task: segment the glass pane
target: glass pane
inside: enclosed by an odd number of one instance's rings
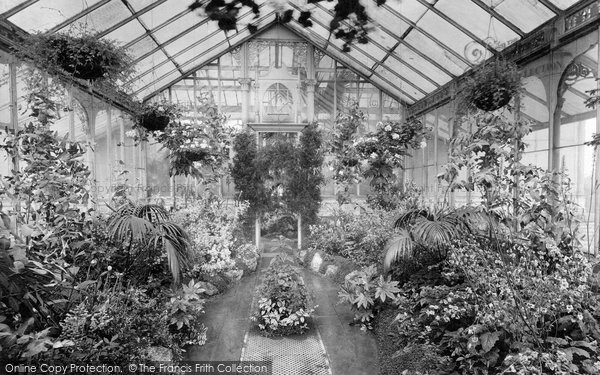
[[[193,13],[189,13],[184,16],[179,18],[175,21],[166,26],[154,31],[153,34],[157,39],[161,43],[173,38],[195,26],[200,25],[199,19],[197,15]],[[197,27],[194,32],[197,41],[199,36],[203,36],[205,34],[200,33]],[[156,22],[159,24],[168,18],[161,15]],[[206,22],[201,26],[212,24],[216,24],[213,22]],[[175,8],[178,14],[181,10],[181,8]],[[190,36],[190,34],[185,34],[186,36]]]
[[[422,52],[423,54],[427,55],[430,59],[439,63],[454,75],[461,75],[469,66],[462,61],[450,54],[429,38],[414,29],[405,39],[405,41]],[[467,44],[464,42],[463,46]]]
[[[158,48],[158,46],[151,37],[147,36],[134,44],[127,49],[132,57],[132,58],[136,59]]]
[[[438,68],[433,64],[420,56],[412,50],[403,44],[402,44],[392,53],[392,57],[386,61],[386,65],[389,64],[393,67],[400,63],[394,60],[401,60],[403,64],[412,66],[423,73],[423,75],[429,77],[440,85],[442,85],[450,81],[451,77]]]
[[[142,26],[137,20],[132,20],[134,21],[129,22],[106,35],[103,39],[115,40],[121,42],[122,44],[126,44],[139,37],[145,33],[146,31]]]
[[[64,27],[66,29],[73,27],[77,30],[82,29],[89,31],[99,32],[105,30],[132,15],[127,7],[121,2],[110,2],[95,10],[70,24],[73,26]]]
[[[577,0],[550,0],[551,3],[564,10],[577,3],[579,1]]]
[[[572,199],[579,207],[580,216],[581,222],[579,226],[579,233],[582,239],[583,247],[586,251],[589,243],[593,249],[594,240],[596,236],[594,224],[595,223],[594,212],[590,205],[590,198],[592,186],[592,169],[593,163],[589,162],[593,159],[593,148],[588,146],[575,146],[563,148],[559,150],[560,160],[560,168],[565,170],[571,180],[571,187]]]
[[[417,25],[426,31],[444,45],[444,48],[449,48],[461,56],[467,58],[467,53],[468,49],[478,49],[482,51],[486,51],[481,45],[474,41],[464,33],[448,22],[432,12],[427,12]],[[457,57],[453,55],[452,59],[457,59]]]
[[[548,150],[549,146],[549,115],[546,100],[546,94],[544,86],[541,80],[536,77],[529,77],[524,80],[524,89],[525,94],[521,98],[521,114],[524,119],[531,121],[532,132],[523,139],[527,146],[526,151]],[[547,159],[543,164],[547,166]]]
[[[556,15],[539,1],[505,0],[506,1],[490,0],[483,0],[488,6],[492,6],[495,10],[509,21],[516,25],[520,29],[525,32],[529,32]]]
[[[3,0],[0,4],[0,13],[4,13],[23,3],[24,3],[28,0]]]
[[[401,1],[392,1],[386,2],[386,7],[388,7],[394,11],[399,14],[407,18],[411,21],[416,23],[428,10],[425,6],[421,4],[416,0],[405,0]]]
[[[374,73],[379,76],[387,80],[391,85],[395,86],[400,90],[406,95],[410,96],[413,101],[419,100],[425,96],[425,93],[418,89],[416,85],[413,85],[407,81],[399,78],[395,73],[385,67],[380,65],[375,69]],[[432,85],[429,83],[429,87],[433,90]]]
[[[139,16],[141,20],[149,29],[153,29],[180,13],[187,10],[187,7],[182,4],[180,0],[168,0],[162,4]],[[139,10],[150,4],[140,4],[133,7],[137,10]],[[193,13],[189,13],[195,16],[197,22],[199,21],[198,16]],[[179,18],[173,23],[179,23],[183,18]],[[143,2],[145,3],[149,1],[147,0]]]
[[[101,0],[90,0],[85,2],[68,0],[40,0],[9,18],[8,20],[18,26],[29,32],[36,31],[45,31],[55,26],[86,9]]]
[[[469,0],[444,0],[436,2],[436,7],[466,29],[473,33],[481,39],[486,41],[499,51],[519,39],[518,35],[501,22],[494,18],[483,9]]]

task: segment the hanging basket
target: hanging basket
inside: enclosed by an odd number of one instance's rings
[[[477,108],[484,111],[494,111],[507,105],[514,96],[518,94],[521,88],[521,75],[515,63],[498,58],[493,59],[485,62],[475,68],[472,76],[466,78],[465,92],[468,103]]]
[[[148,112],[143,114],[139,116],[138,120],[138,124],[149,131],[163,131],[167,127],[171,120],[169,116],[162,113],[154,112]]]
[[[91,81],[95,81],[104,77],[109,71],[109,66],[117,66],[119,63],[116,56],[110,56],[106,51],[106,46],[99,43],[91,43],[85,40],[76,38],[68,39],[59,36],[57,39],[48,39],[48,49],[56,51],[56,63],[61,69],[79,79]]]
[[[183,151],[181,154],[182,157],[192,162],[197,162],[205,160],[208,156],[209,154],[206,152],[199,149],[193,149],[195,150],[191,150]]]
[[[485,83],[477,90],[472,99],[473,104],[479,109],[486,111],[494,111],[507,105],[512,98],[513,94],[508,84],[499,84],[495,82]]]

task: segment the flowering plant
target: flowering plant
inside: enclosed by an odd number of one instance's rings
[[[388,188],[395,182],[396,178],[394,171],[395,168],[402,168],[405,157],[409,155],[408,150],[412,148],[414,149],[421,148],[423,141],[430,137],[430,133],[431,129],[427,127],[420,121],[416,119],[411,119],[404,122],[394,121],[378,122],[378,129],[375,133],[370,133],[356,140],[354,144],[361,159],[366,161],[367,166],[363,173],[364,177],[370,179],[370,183],[375,191],[384,191]]]
[[[232,269],[236,262],[231,258],[232,251],[238,248],[235,238],[235,233],[241,228],[241,220],[248,206],[246,203],[238,203],[234,205],[229,205],[221,198],[212,193],[206,193],[198,201],[173,214],[173,221],[179,224],[189,233],[192,243],[192,260],[194,264],[191,277],[199,277],[198,273],[206,273],[211,274],[223,272]]]
[[[161,144],[165,149],[170,150],[170,175],[201,175],[199,166],[203,165],[218,169],[228,160],[230,140],[234,130],[226,125],[227,116],[210,111],[198,114],[192,119],[184,117],[182,109],[178,105],[165,102],[147,104],[140,110],[134,127],[135,133],[129,133],[137,141],[146,141],[150,138]],[[155,125],[147,125],[151,119]]]
[[[362,170],[360,162],[360,156],[356,148],[357,131],[364,120],[364,114],[358,110],[358,106],[354,105],[347,112],[340,112],[337,116],[334,127],[331,132],[328,142],[329,153],[334,157],[329,163],[329,167],[333,174],[333,179],[339,187],[343,188],[339,190],[338,197],[338,202],[343,203],[348,200],[348,190],[351,184],[360,182],[362,174]]]

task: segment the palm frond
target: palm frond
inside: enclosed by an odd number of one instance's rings
[[[395,263],[403,259],[409,259],[414,255],[415,243],[406,229],[401,229],[398,234],[387,241],[384,248],[384,253],[385,255],[383,264],[385,272]]]
[[[162,245],[166,251],[169,267],[173,275],[175,282],[179,283],[179,276],[183,268],[187,266],[189,262],[190,250],[190,241],[186,232],[179,226],[173,223],[166,222],[158,224],[158,229],[160,234]]]
[[[409,210],[401,214],[396,221],[394,225],[395,228],[407,228],[413,223],[415,219],[422,216],[427,218],[429,215],[429,211],[422,209],[416,209],[412,210]]]
[[[110,238],[122,242],[126,242],[130,240],[136,242],[147,242],[154,234],[154,225],[150,222],[142,218],[137,217],[131,214],[122,215],[117,213],[109,218],[107,229]]]
[[[133,214],[138,217],[145,219],[152,223],[159,223],[167,221],[169,219],[169,215],[166,209],[160,205],[152,204],[145,204],[136,206]]]
[[[415,241],[429,248],[439,248],[445,246],[450,245],[452,238],[458,235],[458,227],[456,221],[446,215],[433,220],[423,217],[417,218],[410,231]]]

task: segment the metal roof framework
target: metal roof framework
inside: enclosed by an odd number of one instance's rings
[[[377,6],[374,0],[361,0],[372,22],[367,44],[352,44],[350,52],[343,52],[343,41],[335,38],[329,30],[335,3],[324,1],[314,4],[307,4],[306,0],[288,0],[285,7],[294,11],[294,19],[286,27],[312,44],[318,49],[347,66],[395,99],[409,106],[422,99],[458,77],[483,60],[499,53],[504,49],[526,37],[530,33],[583,1],[571,0],[388,0],[383,6]],[[96,34],[98,38],[112,39],[125,46],[134,58],[137,72],[131,83],[136,95],[145,101],[172,85],[278,22],[277,14],[271,1],[257,0],[261,11],[259,20],[254,20],[250,8],[242,8],[238,20],[238,30],[226,32],[219,29],[216,22],[188,8],[188,2],[175,0],[4,0],[0,4],[0,22],[23,32],[84,30]],[[311,10],[313,26],[306,28],[297,22],[299,12]],[[252,34],[248,28],[250,22],[258,26],[258,33]]]

